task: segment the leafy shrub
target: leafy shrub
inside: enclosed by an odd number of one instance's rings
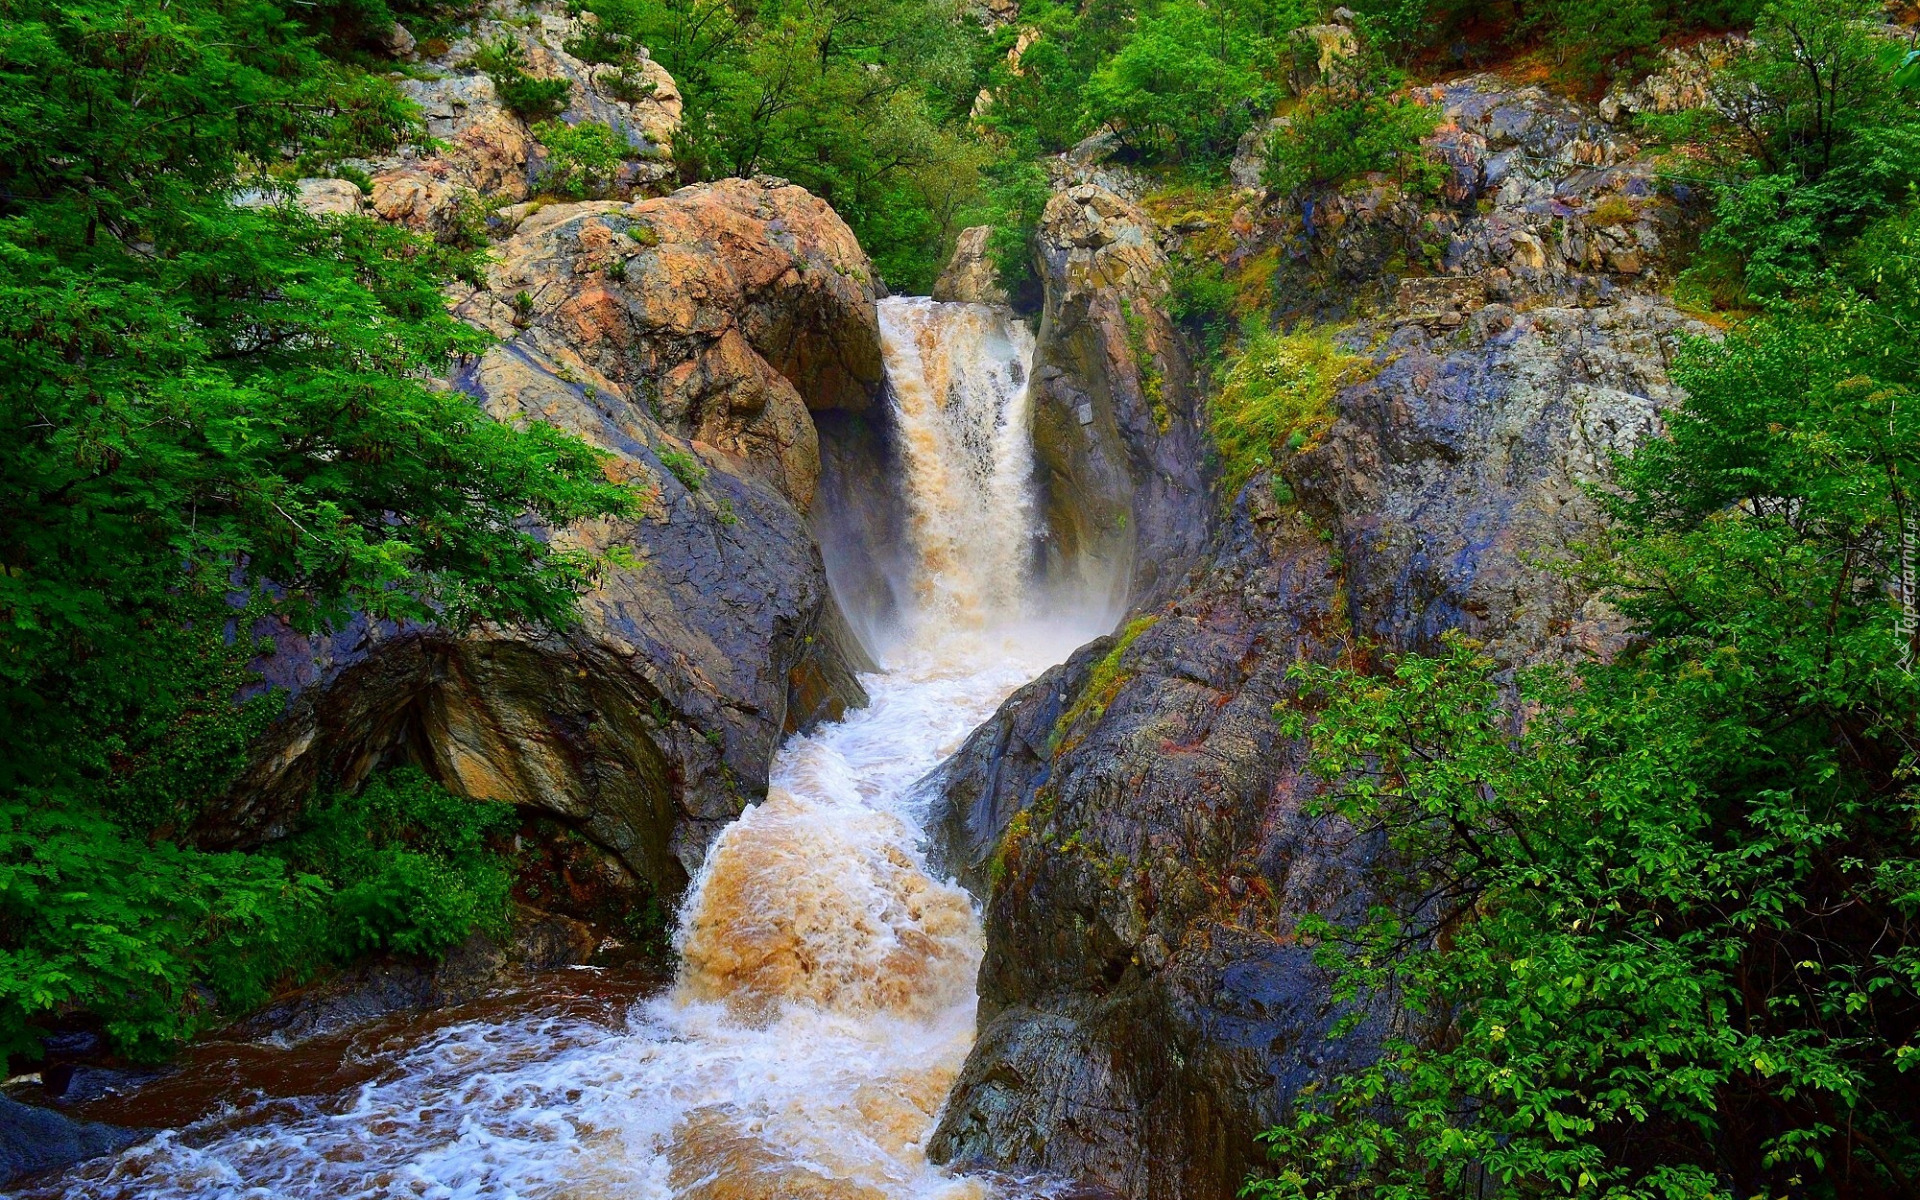
[[[332,177],[351,182],[363,196],[371,196],[373,189],[372,179],[365,171],[348,164],[336,164],[331,169]]]
[[[484,200],[474,191],[464,188],[457,191],[434,237],[435,242],[457,253],[450,261],[455,271],[477,286],[483,282],[484,271],[482,261],[476,253],[491,244],[490,223],[498,207],[496,203]]]
[[[1329,429],[1334,417],[1332,400],[1341,388],[1364,378],[1371,362],[1341,349],[1327,330],[1285,334],[1255,329],[1228,368],[1220,392],[1213,400],[1211,433],[1222,462],[1222,480],[1228,495],[1236,494],[1251,476],[1279,465],[1284,455],[1310,447]]]
[[[0,1054],[33,1054],[40,1025],[54,1012],[77,1008],[101,1014],[114,1049],[137,1059],[157,1059],[206,1026],[264,1003],[278,984],[304,979],[320,966],[377,951],[434,955],[478,931],[499,935],[506,929],[510,862],[485,840],[512,825],[512,808],[455,798],[413,770],[372,780],[359,796],[336,795],[310,809],[297,836],[255,853],[211,853],[145,838],[86,810],[0,805],[0,907],[8,932],[0,957]]]
[[[158,1059],[223,1011],[240,1011],[264,998],[272,981],[309,955],[304,932],[322,910],[324,886],[316,879],[288,876],[273,859],[240,853],[210,854],[139,836],[86,808],[9,801],[0,805],[0,913],[7,934],[0,946],[0,1054],[34,1056],[41,1031],[54,1017],[74,1012],[96,1013],[116,1051],[139,1060]]]
[[[1221,352],[1236,326],[1236,310],[1241,292],[1219,263],[1208,258],[1196,259],[1183,256],[1175,260],[1170,271],[1169,316],[1198,343],[1203,361],[1213,362]]]
[[[653,98],[658,88],[658,81],[654,78],[623,64],[612,75],[602,74],[598,81],[614,98],[630,104],[637,103]]]
[[[584,62],[600,64],[623,64],[631,61],[634,55],[634,44],[632,38],[596,22],[582,24],[582,32],[563,41],[562,49],[568,54]]]
[[[683,180],[768,173],[790,179],[829,201],[847,222],[887,282],[897,292],[923,291],[931,286],[962,209],[977,201],[978,165],[989,155],[966,129],[966,102],[974,93],[967,46],[978,28],[946,0],[775,0],[743,6],[719,0],[589,0],[603,27],[643,45],[671,73],[685,101],[685,115],[672,145],[674,162]]]
[[[1551,52],[1562,75],[1589,86],[1612,74],[1630,72],[1647,60],[1649,53],[1664,37],[1694,29],[1725,29],[1750,24],[1762,7],[1764,0],[1526,0],[1495,6],[1468,0],[1350,0],[1370,41],[1401,63],[1435,48],[1485,55],[1510,53],[1517,48],[1539,45]]]
[[[518,42],[507,35],[485,45],[474,57],[473,63],[491,78],[505,106],[530,124],[555,118],[569,106],[571,95],[571,83],[565,79],[540,79],[528,73],[525,51]]]
[[[1263,184],[1277,192],[1291,196],[1312,189],[1336,187],[1366,174],[1386,173],[1414,192],[1431,192],[1444,182],[1446,169],[1426,156],[1420,142],[1435,130],[1440,115],[1436,111],[1410,100],[1391,97],[1375,89],[1353,95],[1330,91],[1312,94],[1266,139]]]
[[[500,937],[508,930],[511,875],[507,858],[488,844],[516,825],[515,810],[508,804],[465,799],[446,791],[415,768],[406,768],[373,778],[359,793],[337,793],[315,804],[306,815],[300,833],[269,848],[296,872],[319,876],[330,887],[325,953],[337,961],[375,952],[432,955],[442,953],[477,931]]]
[[[547,152],[547,163],[541,179],[542,187],[558,196],[575,199],[604,196],[611,186],[617,168],[633,153],[624,136],[603,123],[587,121],[569,125],[556,121],[547,121],[534,126],[533,133]]]
[[[1920,120],[1909,93],[1894,81],[1901,50],[1870,35],[1868,18],[1877,8],[1854,0],[1785,0],[1768,6],[1753,30],[1754,49],[1727,74],[1721,102],[1748,162],[1734,165],[1716,191],[1715,222],[1702,239],[1699,258],[1680,279],[1681,292],[1701,296],[1718,308],[1765,303],[1816,284],[1832,269],[1830,249],[1905,205],[1920,171]]]
[[[661,464],[690,491],[698,491],[706,480],[709,469],[694,456],[685,452],[668,448],[657,451],[657,456]]]

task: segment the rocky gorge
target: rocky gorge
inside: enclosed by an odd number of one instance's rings
[[[1366,905],[1374,845],[1306,809],[1318,786],[1274,715],[1296,699],[1291,666],[1427,648],[1460,629],[1514,664],[1606,650],[1621,637],[1614,616],[1551,569],[1596,528],[1589,487],[1678,400],[1666,369],[1679,340],[1708,331],[1669,299],[1670,266],[1697,218],[1621,123],[1622,114],[1683,101],[1686,86],[1652,84],[1594,107],[1483,73],[1422,90],[1445,118],[1428,145],[1448,176],[1436,199],[1378,180],[1302,203],[1264,192],[1253,140],[1213,211],[1165,214],[1143,180],[1095,149],[1058,159],[1032,251],[1042,293],[1024,385],[1031,417],[1035,592],[1110,629],[1014,693],[925,779],[933,853],[984,911],[975,1036],[949,1092],[914,1100],[932,1161],[959,1171],[1070,1180],[1092,1197],[1227,1197],[1263,1159],[1256,1140],[1305,1086],[1368,1053],[1369,1037],[1327,1041],[1340,1012],[1295,930],[1301,914]],[[413,55],[424,76],[406,84],[438,140],[431,151],[365,164],[368,188],[332,178],[299,181],[299,203],[448,235],[484,201],[492,241],[484,277],[456,286],[447,303],[495,342],[444,381],[497,420],[553,423],[608,453],[607,472],[645,497],[635,519],[543,531],[559,544],[615,554],[568,630],[410,626],[358,620],[321,639],[274,627],[260,672],[288,701],[239,783],[191,832],[206,848],[253,847],[288,833],[317,783],[352,786],[377,768],[408,762],[473,802],[502,802],[575,833],[622,905],[680,904],[725,828],[768,795],[782,745],[867,706],[879,629],[907,603],[902,438],[888,402],[879,306],[887,291],[845,221],[806,190],[767,176],[672,187],[669,145],[680,114],[673,79],[649,61],[643,100],[562,48],[581,18],[541,8],[534,23],[480,22],[469,41]],[[1265,316],[1327,333],[1366,368],[1334,395],[1329,426],[1228,496],[1208,436],[1211,373],[1173,313],[1169,272],[1181,256],[1272,273]],[[540,72],[570,81],[565,121],[605,121],[634,151],[606,199],[542,200],[542,148],[467,59],[492,37],[515,38]],[[529,910],[515,951],[491,956],[478,982],[406,982],[392,1007],[470,998],[508,971],[585,961],[598,934]],[[676,1175],[677,1195],[892,1195],[889,1190],[766,1170],[735,1192]],[[998,304],[980,230],[967,230],[937,296],[955,302]],[[83,1126],[75,1146],[106,1151],[115,1139]],[[710,1114],[710,1139],[752,1139]]]
[[[1448,204],[1421,206],[1386,184],[1289,207],[1247,190],[1235,197],[1221,258],[1236,263],[1276,256],[1276,305],[1299,321],[1327,323],[1368,368],[1335,396],[1331,429],[1219,503],[1222,515],[1182,513],[1184,529],[1209,528],[1206,555],[1180,587],[1138,589],[1124,630],[1090,645],[1016,695],[942,768],[938,834],[946,859],[986,904],[988,947],[981,974],[980,1037],[941,1118],[933,1153],[948,1162],[1060,1172],[1130,1197],[1231,1195],[1263,1157],[1255,1141],[1302,1088],[1355,1062],[1394,1018],[1376,1013],[1369,1033],[1329,1043],[1339,1011],[1294,928],[1304,912],[1356,913],[1369,902],[1371,848],[1351,830],[1303,811],[1321,783],[1304,772],[1304,748],[1281,737],[1274,710],[1293,702],[1292,664],[1431,647],[1450,629],[1487,641],[1511,664],[1609,648],[1619,636],[1611,615],[1552,571],[1599,519],[1586,492],[1618,454],[1659,429],[1659,412],[1677,399],[1666,369],[1680,338],[1709,332],[1663,295],[1669,246],[1688,238],[1688,211],[1654,185],[1651,160],[1595,111],[1484,75],[1433,89],[1446,120],[1429,144],[1449,165]],[[1069,179],[1041,231],[1050,315],[1074,290],[1053,246],[1085,244],[1083,211],[1127,215],[1109,245],[1178,248],[1182,234],[1156,225],[1113,190]],[[1175,354],[1142,362],[1113,354],[1102,397],[1139,395],[1149,370],[1180,378]],[[1159,546],[1156,560],[1181,564],[1180,547]]]

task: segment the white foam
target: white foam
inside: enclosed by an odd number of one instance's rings
[[[892,299],[880,307],[923,578],[891,669],[864,679],[873,703],[779,751],[767,802],[750,808],[714,845],[681,913],[682,977],[669,993],[635,1004],[620,1026],[538,1012],[447,1027],[389,1055],[384,1071],[349,1094],[226,1113],[80,1170],[49,1194],[69,1200],[371,1197],[764,1200],[790,1195],[948,1200],[989,1195],[989,1187],[931,1166],[922,1148],[973,1037],[981,932],[977,910],[956,886],[930,877],[920,846],[923,801],[914,786],[1011,692],[1096,631],[1072,622],[1041,624],[1027,610],[1029,428],[1024,383],[1032,339],[995,309]]]

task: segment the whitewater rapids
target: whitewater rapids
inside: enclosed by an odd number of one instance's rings
[[[914,787],[1013,691],[1099,631],[1091,622],[1035,612],[1027,577],[1032,537],[1030,416],[1025,386],[1033,340],[1003,313],[982,307],[899,298],[881,302],[881,324],[917,571],[907,612],[898,613],[884,671],[863,678],[872,705],[781,748],[765,801],[751,807],[715,841],[679,915],[680,972],[671,990],[634,1003],[612,1022],[544,1007],[445,1026],[381,1055],[371,1078],[341,1093],[229,1109],[80,1170],[39,1194],[64,1200],[412,1197],[520,1200],[951,1200],[1031,1191],[1033,1186],[956,1176],[927,1162],[923,1148],[975,1034],[975,979],[984,947],[978,910],[964,891],[930,872],[921,846],[927,791]]]

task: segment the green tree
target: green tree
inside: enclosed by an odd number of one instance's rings
[[[1380,676],[1303,668],[1300,678],[1323,709],[1288,712],[1332,786],[1326,808],[1386,839],[1380,905],[1360,924],[1308,923],[1347,998],[1391,997],[1410,1017],[1373,1067],[1326,1085],[1270,1136],[1281,1170],[1248,1190],[1269,1197],[1593,1194],[1607,1197],[1912,1196],[1920,1164],[1920,798],[1914,787],[1920,708],[1915,662],[1916,481],[1920,481],[1920,354],[1909,332],[1920,310],[1920,213],[1908,209],[1835,255],[1846,269],[1826,285],[1723,339],[1690,344],[1674,369],[1689,398],[1661,438],[1619,464],[1610,531],[1573,569],[1617,606],[1639,635],[1617,658],[1509,675],[1463,640],[1436,657],[1401,656]]]
[[[1829,266],[1828,250],[1905,203],[1920,172],[1920,112],[1913,92],[1895,84],[1903,49],[1872,34],[1875,7],[1860,0],[1780,0],[1765,7],[1753,30],[1754,48],[1720,85],[1718,107],[1743,155],[1719,190],[1717,222],[1703,240],[1701,261],[1688,273],[1687,286],[1701,286],[1728,306],[1765,300],[1817,285]]]
[[[1085,86],[1085,102],[1091,123],[1111,128],[1136,152],[1157,157],[1216,159],[1230,154],[1240,134],[1257,118],[1269,112],[1280,97],[1278,87],[1259,68],[1277,57],[1273,39],[1234,19],[1234,10],[1169,3],[1141,15],[1125,44],[1093,73]]]
[[[1351,88],[1329,89],[1309,96],[1267,137],[1263,182],[1277,193],[1292,194],[1316,188],[1334,187],[1371,173],[1387,174],[1416,191],[1430,191],[1444,180],[1444,168],[1427,157],[1420,142],[1438,126],[1439,113],[1423,105],[1394,95],[1378,82],[1363,82]]]
[[[318,901],[317,885],[257,856],[204,854],[176,842],[202,802],[222,788],[275,704],[269,696],[235,704],[261,621],[319,630],[349,615],[460,625],[474,617],[564,623],[594,564],[542,538],[526,517],[553,524],[628,508],[626,492],[604,482],[593,450],[541,424],[517,430],[484,417],[464,395],[425,382],[483,341],[446,314],[440,289],[463,255],[365,218],[312,218],[285,201],[265,164],[316,164],[391,150],[420,130],[392,84],[324,58],[289,8],[186,0],[158,7],[89,0],[52,4],[0,1],[0,628],[0,1053],[31,1049],[36,1024],[75,1007],[108,1013],[123,1047],[154,1050],[211,1016],[199,989],[242,960],[284,969],[297,914]]]
[[[929,288],[953,233],[961,199],[970,192],[984,156],[959,122],[972,97],[968,41],[976,28],[941,0],[834,0],[826,4],[774,2],[743,9],[701,0],[597,0],[591,6],[608,27],[645,46],[676,78],[688,105],[674,154],[683,174],[699,177],[776,175],[800,184],[830,202],[850,226],[896,291]]]

